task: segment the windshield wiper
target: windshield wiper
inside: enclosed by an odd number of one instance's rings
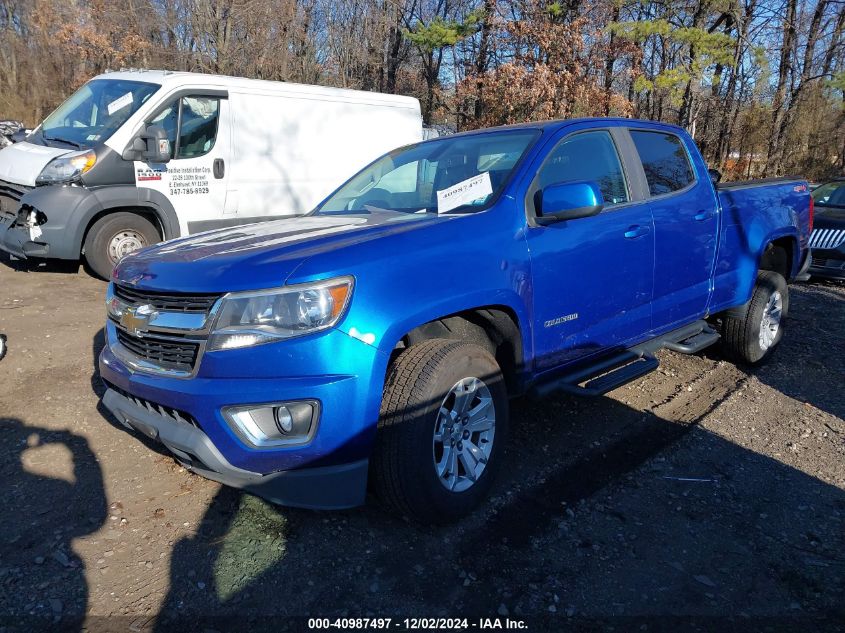
[[[53,137],[49,136],[42,131],[42,136],[45,140],[59,142],[74,146],[75,147],[81,150],[82,145],[76,142],[66,139],[58,137]]]

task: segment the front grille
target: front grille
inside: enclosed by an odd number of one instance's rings
[[[33,188],[0,180],[0,215],[15,216],[17,212],[21,198]]]
[[[139,358],[150,362],[163,368],[189,372],[193,370],[197,360],[200,344],[199,342],[181,338],[152,336],[146,334],[142,337],[133,336],[119,327],[116,330],[118,342],[131,353]]]
[[[810,239],[810,247],[816,249],[837,249],[845,240],[845,229],[828,229],[821,228],[813,230]]]
[[[150,305],[155,309],[159,311],[197,313],[208,312],[221,295],[216,293],[190,294],[154,292],[132,289],[114,284],[114,295],[127,303],[135,305]]]
[[[104,381],[107,387],[128,399],[138,406],[146,409],[152,413],[158,414],[171,420],[177,423],[192,426],[196,428],[200,428],[195,419],[189,414],[185,412],[174,408],[161,405],[136,396],[126,391],[107,381]]]

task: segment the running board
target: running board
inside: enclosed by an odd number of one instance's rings
[[[585,396],[599,396],[631,382],[656,369],[659,363],[658,359],[649,355],[642,355],[629,351],[625,351],[613,356],[599,361],[551,381],[533,387],[530,394],[534,397],[541,398],[557,391],[562,391],[573,394]]]
[[[683,354],[694,354],[708,347],[718,341],[720,337],[719,333],[715,330],[704,320],[699,320],[631,348],[632,352],[642,355],[651,355],[664,348]]]
[[[694,354],[716,343],[720,338],[720,334],[708,326],[709,327],[698,334],[679,342],[665,342],[664,347],[673,351],[684,354]]]
[[[631,348],[603,358],[569,371],[561,376],[533,386],[528,393],[533,397],[540,398],[559,391],[586,396],[599,396],[631,382],[657,369],[660,361],[653,355],[659,350],[665,348],[682,354],[694,354],[717,342],[720,336],[706,321],[700,320],[677,329]]]

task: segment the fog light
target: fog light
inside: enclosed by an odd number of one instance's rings
[[[285,434],[289,434],[293,428],[293,421],[289,411],[286,407],[277,407],[275,411],[276,422],[280,430]]]
[[[222,413],[235,431],[251,445],[262,448],[307,442],[314,434],[319,416],[319,404],[315,401],[295,401],[297,402],[277,403],[225,408]]]

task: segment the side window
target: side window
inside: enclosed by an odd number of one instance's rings
[[[630,200],[622,167],[615,145],[609,132],[601,130],[574,134],[562,140],[553,150],[539,171],[538,182],[540,188],[557,183],[576,181],[591,181],[597,183],[602,193],[606,207],[626,202]]]
[[[656,196],[680,190],[692,183],[695,179],[686,151],[680,138],[676,135],[653,131],[630,130],[631,136],[643,166],[651,195]]]
[[[183,97],[181,101],[181,115],[179,129],[179,140],[175,158],[195,158],[208,153],[215,144],[218,126],[219,112],[219,99],[208,97]]]
[[[219,114],[219,99],[211,97],[185,97],[165,107],[150,122],[164,128],[171,145],[171,158],[194,158],[207,154],[214,146],[217,134]]]

